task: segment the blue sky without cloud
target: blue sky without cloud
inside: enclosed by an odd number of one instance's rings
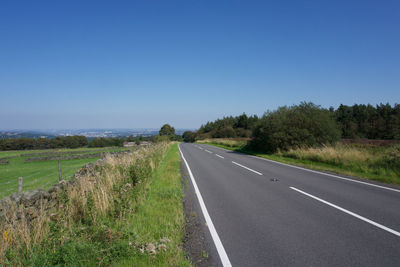
[[[358,103],[400,103],[400,1],[239,1],[166,0],[116,1],[53,1],[0,1],[0,129],[121,127],[126,128],[160,127],[164,123],[169,123],[178,128],[196,128],[207,121],[226,115],[237,115],[243,113],[260,115],[279,106],[297,104],[303,101],[311,101],[324,107]]]

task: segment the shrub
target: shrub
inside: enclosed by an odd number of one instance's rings
[[[190,131],[185,131],[183,134],[183,138],[184,142],[195,142],[196,138],[196,134],[194,132]]]
[[[299,105],[289,107],[285,106],[279,108],[275,111],[266,113],[261,120],[260,124],[256,127],[253,133],[253,139],[250,145],[252,148],[263,152],[272,153],[278,150],[287,150],[291,148],[317,146],[334,143],[340,139],[340,130],[329,110],[324,109],[312,103],[306,103],[304,102]]]
[[[212,135],[213,138],[231,138],[236,136],[235,130],[234,130],[232,126],[223,126],[225,127],[218,128]]]

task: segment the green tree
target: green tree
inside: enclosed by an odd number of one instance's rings
[[[293,148],[305,146],[316,146],[324,144],[333,143],[340,139],[340,130],[331,112],[312,103],[307,103],[303,102],[299,105],[289,107],[285,106],[279,108],[275,111],[266,113],[261,120],[260,124],[256,127],[253,133],[253,139],[250,145],[255,149],[270,153],[275,152],[279,149],[286,150]]]
[[[164,124],[161,128],[159,132],[159,135],[162,136],[174,136],[175,134],[175,129],[171,126],[168,124]]]
[[[196,133],[195,133],[191,131],[185,131],[182,136],[185,143],[186,142],[195,142],[196,138]]]

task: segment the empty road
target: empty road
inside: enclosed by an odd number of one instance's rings
[[[400,266],[400,188],[346,177],[321,173],[237,153],[206,145],[185,143],[180,145],[181,154],[190,175],[191,186],[197,191],[202,217],[207,233],[213,241],[211,250],[215,251],[216,265],[227,266]]]

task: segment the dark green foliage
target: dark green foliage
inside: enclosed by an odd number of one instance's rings
[[[191,131],[185,131],[183,134],[183,138],[184,142],[195,142],[196,140],[196,133]]]
[[[108,147],[115,146],[119,147],[123,146],[123,143],[125,140],[121,138],[106,138],[100,137],[102,138],[96,138],[90,141],[89,143],[89,147]]]
[[[133,136],[121,138],[114,137],[106,138],[95,138],[89,141],[85,136],[68,136],[66,137],[58,137],[50,139],[40,138],[41,139],[30,138],[0,139],[0,151],[9,150],[21,150],[44,149],[59,149],[63,148],[96,147],[122,147],[124,141],[131,142],[135,142],[138,144],[142,141],[152,141],[154,136],[138,137],[133,137]],[[172,136],[172,140],[179,140],[179,137]]]
[[[351,106],[341,105],[336,110],[332,107],[328,110],[324,110],[324,113],[330,113],[333,118],[339,125],[341,134],[343,138],[352,138],[384,139],[388,140],[395,139],[400,139],[400,104],[394,104],[393,108],[390,104],[382,104],[374,106],[370,105],[355,105]],[[253,137],[252,132],[257,133],[259,139],[262,131],[267,131],[268,127],[275,127],[274,125],[266,126],[256,129],[257,125],[266,123],[265,116],[259,119],[256,115],[248,117],[244,112],[242,115],[235,117],[230,116],[219,119],[213,122],[208,122],[200,127],[196,133],[196,139],[217,138],[246,137]],[[303,127],[303,133],[299,130],[294,133],[286,133],[288,139],[295,135],[299,136],[310,135],[309,130]],[[277,143],[272,147],[285,147],[286,145],[279,143],[284,141],[278,139],[270,142]],[[279,109],[275,112],[279,114],[285,109],[293,109],[284,107]],[[276,123],[271,116],[269,123]],[[284,133],[274,133],[278,136],[284,136]],[[315,143],[311,139],[304,143]],[[301,103],[298,107],[304,106],[307,103]],[[270,139],[275,137],[269,134]],[[274,112],[270,112],[266,115],[273,113]],[[331,117],[329,121],[333,121]],[[296,145],[295,141],[292,145]],[[311,132],[316,132],[312,129]],[[320,141],[316,140],[317,144]],[[276,129],[272,128],[270,130]]]
[[[251,132],[259,121],[259,118],[255,115],[248,117],[244,112],[242,115],[235,117],[230,116],[219,119],[213,122],[208,122],[200,127],[196,134],[197,134],[200,139],[211,138],[220,138],[243,137],[251,137]]]
[[[250,144],[253,149],[269,153],[277,151],[278,149],[285,150],[298,147],[307,146],[316,146],[324,144],[333,143],[340,139],[340,130],[333,117],[331,112],[312,103],[306,103],[304,102],[297,106],[285,107],[280,107],[275,111],[266,113],[261,119],[260,123],[255,129],[253,133],[253,139]]]
[[[164,124],[161,128],[159,132],[159,135],[162,136],[173,136],[175,135],[175,131],[174,127],[173,127],[168,124]]]
[[[231,138],[236,137],[236,135],[235,131],[232,126],[228,126],[228,125],[217,129],[212,133],[212,137],[215,138]]]
[[[159,135],[154,136],[154,142],[169,141],[176,141],[180,142],[184,140],[183,139],[182,136],[178,135],[175,134],[175,130],[174,127],[173,127],[168,124],[164,124],[161,128],[159,132]]]
[[[86,146],[88,145],[88,139],[84,136],[67,136],[65,137],[57,137],[52,139],[38,138],[40,139],[30,138],[3,139],[0,140],[0,150],[23,150],[40,149],[63,148],[76,148]]]
[[[400,139],[400,104],[395,104],[393,107],[388,104],[381,104],[374,107],[371,105],[356,105],[350,106],[342,105],[334,112],[336,119],[341,125],[343,138],[357,138],[380,139]]]

